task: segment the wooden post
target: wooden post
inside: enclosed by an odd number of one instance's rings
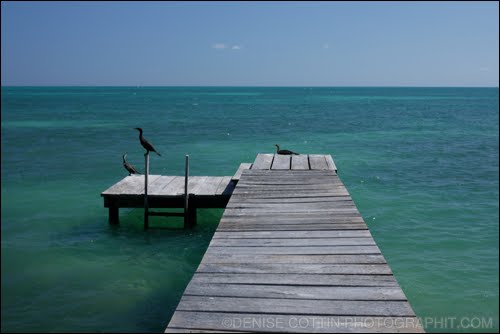
[[[119,208],[117,207],[109,207],[109,224],[114,225],[118,225],[119,223]]]
[[[185,177],[184,206],[184,228],[188,227],[189,225],[189,213],[188,215],[189,209],[188,181],[189,175],[189,155],[185,155]]]
[[[187,214],[188,216],[188,227],[192,227],[196,225],[197,223],[197,207],[196,209],[194,198],[195,198],[195,194],[189,194],[189,210]]]
[[[145,167],[144,194],[144,230],[147,230],[149,227],[149,215],[148,194],[148,185],[149,165],[149,150],[145,155]]]

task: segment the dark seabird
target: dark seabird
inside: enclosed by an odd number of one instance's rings
[[[152,151],[161,156],[161,154],[156,151],[152,144],[145,139],[142,134],[143,132],[144,131],[140,128],[134,128],[140,132],[139,138],[141,144],[147,151],[145,155]]]
[[[123,165],[128,172],[129,172],[129,176],[133,174],[140,174],[133,166],[126,161],[126,155],[128,154],[125,154],[121,157],[123,157]]]
[[[280,148],[278,144],[275,144],[275,145],[277,148],[277,154],[282,155],[298,155],[300,154],[287,150],[280,150]]]

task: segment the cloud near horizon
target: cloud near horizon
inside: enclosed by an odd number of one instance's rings
[[[226,49],[237,50],[241,50],[242,48],[242,46],[240,45],[233,45],[231,46],[225,43],[216,43],[212,44],[212,46],[213,49],[222,50]]]

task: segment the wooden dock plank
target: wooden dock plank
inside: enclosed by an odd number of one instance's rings
[[[203,185],[207,180],[209,176],[189,176],[188,179],[188,192],[194,194],[198,193],[197,192]],[[179,195],[185,194],[184,193],[184,187],[180,193],[179,191]]]
[[[329,170],[333,170],[333,171],[337,172],[337,168],[333,159],[331,155],[325,155],[325,157],[328,167]]]
[[[208,177],[195,189],[190,190],[197,196],[206,196],[210,195],[214,196],[216,193],[218,188],[222,181],[223,181],[224,177]]]
[[[293,273],[285,275],[280,274],[264,273],[202,273],[196,272],[192,279],[193,282],[217,284],[244,284],[267,285],[286,285],[325,286],[399,286],[393,275],[353,275],[331,274],[293,274]]]
[[[367,245],[375,245],[375,242],[372,237],[367,237],[363,238],[322,238],[300,239],[285,239],[281,238],[275,239],[251,239],[247,238],[243,239],[227,239],[213,238],[210,244],[212,246],[230,246],[241,247],[245,246],[250,247],[255,247],[274,246],[278,247],[291,246],[335,246],[346,245],[350,246]]]
[[[160,195],[167,196],[177,196],[184,193],[184,183],[185,181],[184,176],[175,176],[174,180],[171,181],[167,186],[163,187],[160,191]]]
[[[273,170],[290,170],[291,158],[289,155],[281,155],[275,154],[271,168]]]
[[[252,165],[252,163],[241,163],[236,173],[233,175],[232,180],[235,181],[239,181],[240,178],[243,171],[247,169],[250,169]]]
[[[220,254],[285,254],[296,255],[319,254],[380,254],[380,249],[376,246],[305,246],[283,247],[238,247],[229,246],[225,247],[220,247],[212,246],[208,252],[216,252]],[[309,269],[321,269],[318,267],[312,267]],[[241,270],[248,270],[251,268],[244,268]],[[338,270],[346,270],[348,269],[342,268]]]
[[[272,225],[265,225],[239,226],[242,224],[233,225],[229,225],[225,224],[220,226],[218,230],[223,231],[302,231],[306,230],[315,231],[342,230],[366,230],[367,228],[366,224],[362,223],[356,223],[334,224],[324,223],[326,224],[309,224],[306,226],[297,224],[279,225],[274,226]]]
[[[205,254],[202,263],[208,264],[225,263],[241,263],[239,264],[252,263],[285,264],[287,263],[306,264],[338,264],[342,263],[359,264],[387,263],[381,254],[304,254],[299,255],[293,254],[220,254],[212,252]]]
[[[307,286],[271,285],[235,284],[202,284],[196,283],[190,283],[184,292],[184,295],[197,296],[208,296],[262,298],[304,299],[312,299],[319,300],[323,299],[332,300],[400,300],[405,301],[406,297],[398,287],[331,287],[317,286],[313,287]]]
[[[144,194],[144,175],[131,175],[133,176],[128,176],[123,179],[114,185],[103,192],[102,195],[110,195],[133,194]],[[148,182],[148,187],[152,185],[161,175],[149,175]]]
[[[232,181],[230,176],[224,176],[222,180],[217,189],[216,190],[216,195],[225,195],[230,196],[234,189],[235,185],[236,184]]]
[[[277,190],[260,191],[257,189],[251,189],[240,187],[242,188],[236,187],[233,192],[234,195],[246,195],[249,197],[258,197],[265,198],[271,196],[282,198],[291,198],[298,197],[299,194],[302,197],[315,197],[333,195],[341,196],[345,196],[349,195],[346,189],[341,188],[335,189],[325,189],[311,190],[311,192],[298,194],[299,193],[289,190],[283,190],[275,189]]]
[[[161,194],[161,190],[165,187],[171,182],[175,179],[175,176],[161,176],[155,180],[150,186],[149,183],[149,179],[148,182],[148,194],[151,195],[157,195]]]
[[[327,170],[330,168],[329,167],[326,160],[325,155],[321,155],[311,154],[309,156],[309,162],[312,170]]]
[[[270,274],[307,274],[312,273],[331,274],[354,275],[390,275],[391,271],[387,264],[383,263],[371,264],[332,263],[306,264],[300,263],[296,264],[284,263],[244,263],[244,267],[239,263],[206,263],[202,262],[196,272],[203,273],[225,273]]]
[[[298,299],[256,298],[218,297],[194,296],[183,295],[177,309],[183,311],[203,311],[209,310],[212,312],[237,312],[269,314],[276,313],[288,314],[327,315],[373,316],[414,316],[412,309],[406,301],[372,301],[338,300]]]
[[[271,167],[274,156],[274,154],[258,154],[251,168],[253,170],[269,170]]]
[[[229,330],[236,330],[256,332],[287,333],[293,332],[304,333],[392,333],[396,332],[407,333],[424,333],[417,317],[395,317],[331,316],[292,314],[279,314],[275,313],[265,314],[258,313],[212,312],[182,311],[177,311],[172,318],[171,322],[172,330],[169,326],[165,332],[191,332],[190,328],[195,328],[193,332],[204,332],[219,331],[224,333]]]
[[[301,207],[301,211],[311,209],[309,210],[320,209],[333,209],[348,208],[352,208],[356,209],[356,207],[352,201],[347,201],[311,202],[301,202],[298,205],[296,202],[279,204],[280,203],[255,203],[243,201],[238,202],[234,202],[228,204],[226,208],[231,209],[269,209],[268,211],[280,212],[280,210],[290,210],[292,213],[299,206]]]
[[[251,232],[226,232],[216,231],[213,236],[213,239],[231,239],[246,238],[273,239],[282,238],[286,239],[307,238],[309,239],[314,238],[350,238],[371,237],[371,233],[368,231],[327,231],[323,232],[313,231],[302,231],[288,232],[284,231],[280,232],[279,231],[271,232],[267,231]]]
[[[291,158],[291,169],[294,170],[310,170],[309,161],[308,155],[293,155]]]

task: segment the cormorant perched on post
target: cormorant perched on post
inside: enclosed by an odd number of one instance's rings
[[[140,128],[134,128],[140,132],[139,138],[141,144],[147,151],[145,155],[147,155],[151,150],[160,156],[161,156],[161,154],[157,152],[150,142],[149,142],[142,136],[143,130]]]
[[[128,172],[129,172],[129,176],[133,174],[140,174],[133,166],[126,161],[126,155],[128,154],[125,154],[121,157],[123,157],[123,165]]]
[[[277,154],[282,155],[298,155],[300,154],[287,150],[280,150],[280,148],[278,144],[275,144],[275,145],[277,148]]]

